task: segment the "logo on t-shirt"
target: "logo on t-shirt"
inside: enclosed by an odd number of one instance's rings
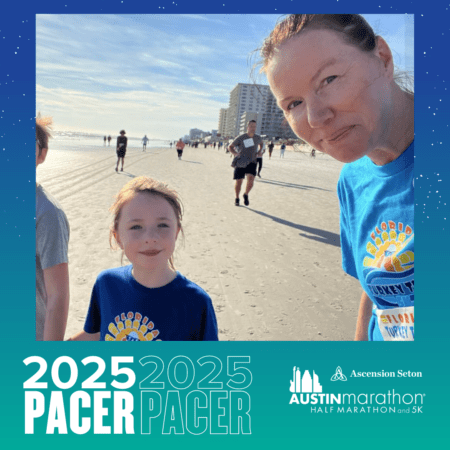
[[[366,256],[363,261],[365,280],[369,289],[375,298],[379,308],[385,307],[390,308],[414,306],[414,235],[412,226],[398,222],[389,221],[380,223],[370,235],[371,239],[367,244],[366,249],[370,256]]]
[[[159,330],[154,328],[154,324],[148,317],[144,317],[138,312],[129,312],[127,313],[122,313],[116,316],[113,323],[108,324],[108,331],[110,332],[105,335],[105,341],[149,341],[156,340],[156,337],[160,334]]]

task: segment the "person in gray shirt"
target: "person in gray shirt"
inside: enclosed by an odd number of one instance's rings
[[[69,226],[66,215],[59,204],[41,185],[37,184],[36,189],[36,340],[56,341],[63,340],[67,323],[69,304],[68,244],[69,238]],[[36,167],[45,161],[48,150],[48,140],[50,136],[49,128],[52,122],[51,118],[37,116],[36,121]]]
[[[257,125],[256,120],[249,120],[247,127],[247,133],[239,136],[229,145],[229,151],[235,156],[232,165],[235,169],[233,178],[235,181],[235,192],[236,194],[235,205],[239,207],[239,195],[243,181],[246,175],[247,181],[244,196],[244,205],[249,206],[249,199],[248,195],[253,186],[256,173],[256,169],[257,157],[262,157],[262,152],[263,142],[261,136],[255,134]]]

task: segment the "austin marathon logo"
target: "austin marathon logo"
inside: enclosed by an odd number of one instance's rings
[[[290,383],[290,392],[295,393],[322,393],[322,387],[317,376],[314,371],[312,377],[307,369],[304,373],[302,378],[300,368],[294,366],[293,371],[293,379]]]
[[[291,395],[289,404],[303,405],[310,406],[310,413],[378,413],[383,414],[390,413],[403,414],[423,412],[423,402],[425,394],[413,393],[398,393],[394,389],[383,392],[343,393],[324,393],[322,385],[319,381],[319,377],[313,369],[313,371],[306,369],[302,371],[300,367],[294,366],[289,388]],[[345,382],[349,381],[339,365],[329,380],[335,382]]]

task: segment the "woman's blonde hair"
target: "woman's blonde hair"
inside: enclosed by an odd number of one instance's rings
[[[118,249],[118,244],[117,237],[118,227],[122,209],[126,203],[127,203],[139,193],[146,193],[152,195],[158,196],[164,199],[172,206],[177,220],[177,224],[180,231],[184,235],[182,224],[183,206],[180,198],[177,192],[169,187],[166,183],[156,180],[146,176],[139,176],[125,184],[115,197],[115,201],[109,209],[113,216],[113,220],[110,229],[110,245],[112,249]],[[174,270],[173,254],[169,260],[170,267]]]

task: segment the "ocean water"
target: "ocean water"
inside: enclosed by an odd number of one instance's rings
[[[94,151],[105,147],[104,142],[104,135],[94,134],[82,132],[66,131],[53,131],[52,134],[53,137],[48,144],[51,149],[57,148],[63,150],[73,150]],[[147,149],[158,147],[169,147],[169,140],[150,139],[147,143]],[[128,148],[142,148],[142,137],[134,137],[128,136]],[[110,148],[115,149],[117,135],[111,136]],[[108,148],[108,142],[106,142],[106,148]]]

